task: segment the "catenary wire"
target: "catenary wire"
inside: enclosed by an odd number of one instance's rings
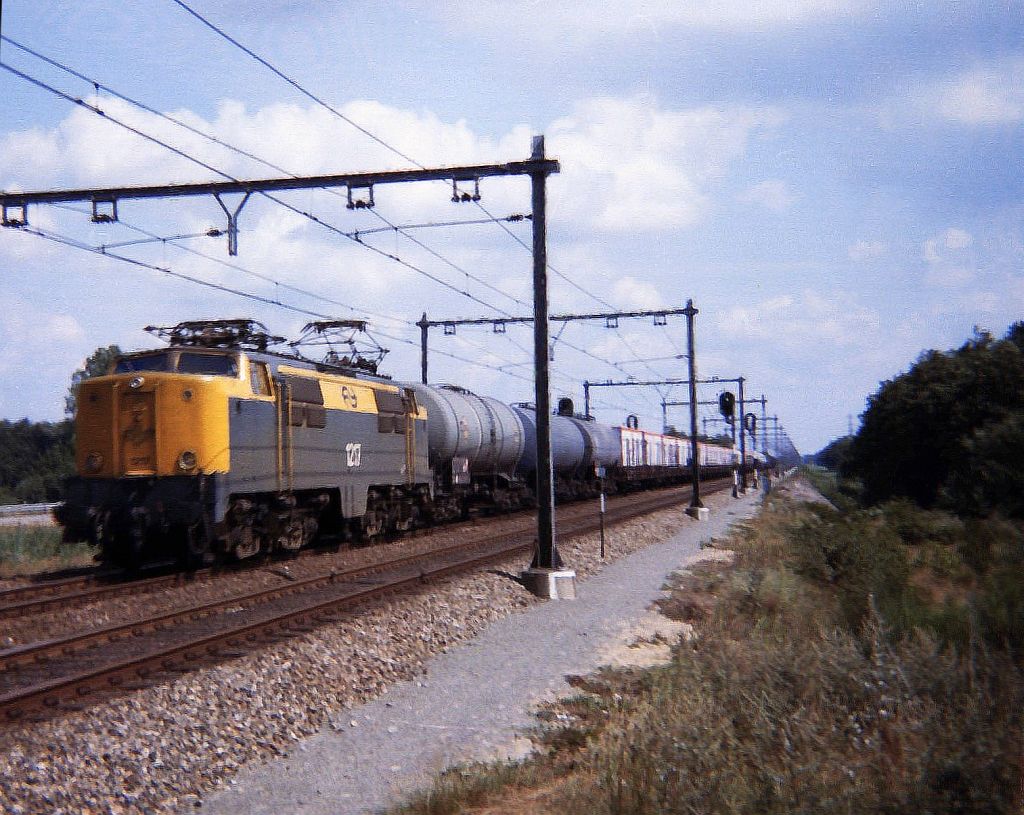
[[[167,149],[229,180],[237,180],[232,176],[162,141],[107,114],[97,106],[89,104],[80,99],[71,96],[6,64],[0,63],[0,66],[29,82],[51,92],[123,127],[134,133]],[[266,197],[289,210],[306,217],[347,238],[355,238],[361,245],[430,279],[485,306],[499,311],[503,311],[462,290],[391,253],[385,251],[359,240],[357,233],[347,233],[311,214],[298,209],[274,196],[264,192]],[[232,146],[201,131],[116,92],[112,92],[116,96],[170,121],[221,145],[266,164],[281,172],[292,175],[282,168],[277,167],[246,151],[239,151]],[[526,305],[521,301],[479,279],[411,236],[405,235],[427,251],[467,275],[520,304]],[[16,46],[60,68],[85,81],[91,81],[95,87],[100,88],[99,84],[86,76],[17,43],[12,42]],[[625,373],[619,364],[598,356],[565,340],[565,346]],[[401,227],[393,224],[378,213],[373,213],[388,225],[388,229],[401,231]],[[324,299],[320,295],[304,292],[310,296]],[[282,285],[278,281],[267,278],[276,285]],[[342,304],[348,309],[355,311],[350,305]],[[522,350],[527,351],[517,343],[513,343]],[[494,216],[489,214],[489,220],[493,220]],[[519,219],[509,218],[510,221]],[[110,90],[104,85],[104,89]]]
[[[226,149],[285,175],[297,178],[296,174],[276,164],[227,142],[174,116],[160,111],[107,85],[4,35],[0,35],[0,39],[28,54],[79,79],[92,85],[97,91],[102,90],[110,95],[186,130]],[[521,305],[526,305],[523,301],[494,286],[432,250],[420,241],[413,242],[477,283]],[[405,234],[405,230],[425,227],[430,225],[397,226],[375,210],[369,212],[387,225],[381,230],[393,230]],[[359,236],[380,230],[359,230],[352,233],[345,233],[347,237],[359,240]],[[472,221],[450,222],[444,225],[474,224],[487,223],[489,219],[477,219]],[[530,216],[513,216],[506,217],[507,222],[521,221]],[[339,191],[323,188],[328,192],[340,196]]]
[[[357,309],[349,304],[313,293],[303,289],[282,283],[268,276],[252,270],[238,264],[229,262],[188,247],[172,244],[178,249],[282,288],[339,306],[361,316],[369,315],[404,328],[415,327],[415,323],[368,309]],[[147,230],[119,219],[118,223],[125,228],[158,240],[163,240]],[[57,208],[85,215],[89,215],[87,211],[66,205],[52,204]],[[83,243],[83,248],[89,248],[101,254],[113,254],[106,251],[111,245],[95,247]],[[513,364],[513,361],[493,351],[475,346],[503,360],[508,364]],[[399,341],[415,346],[417,344],[411,340],[399,339]],[[576,382],[562,373],[561,378]],[[375,332],[384,336],[378,328]],[[505,365],[496,367],[504,370]],[[316,314],[324,318],[329,316]],[[389,334],[389,338],[396,339]],[[465,359],[461,357],[454,357],[458,359]]]
[[[221,28],[197,12],[182,0],[171,0],[177,5],[208,28],[251,57],[305,96],[397,156],[423,170],[425,166],[341,112],[279,69],[267,60],[244,45]],[[609,308],[615,310],[614,306],[586,289],[559,270],[547,264],[548,269],[583,293]],[[532,253],[532,249],[504,223],[495,221],[506,232],[518,243]],[[484,207],[478,200],[474,202],[493,222],[496,217]],[[624,336],[620,334],[623,344],[634,356],[638,356]],[[618,368],[616,364],[598,357],[593,357],[613,367]],[[590,356],[594,356],[590,352],[571,346]]]
[[[30,83],[92,112],[100,117],[168,150],[181,157],[230,181],[240,180],[189,154],[106,113],[97,106],[91,105],[83,100],[72,96],[5,63],[0,62],[0,67]],[[353,240],[370,251],[393,261],[487,308],[509,316],[509,313],[493,305],[425,270],[420,267],[370,244],[353,238],[347,233],[311,213],[306,212],[267,192],[261,192],[264,197],[331,230],[337,234]]]
[[[67,236],[34,227],[20,227],[18,231],[26,234],[30,234],[48,241],[93,254],[122,262],[225,293],[269,305],[281,308],[306,316],[321,319],[331,319],[332,315],[303,308],[274,299],[199,278],[166,267],[153,264],[113,252],[105,251]],[[532,379],[501,371],[495,366],[445,351],[435,350],[435,353],[472,365],[496,371],[532,383]],[[375,329],[375,333],[388,339],[412,346],[418,345],[413,341]]]

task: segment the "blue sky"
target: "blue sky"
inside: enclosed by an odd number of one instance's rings
[[[551,179],[549,260],[575,284],[551,277],[552,311],[605,310],[595,296],[620,308],[673,307],[692,297],[697,306],[700,375],[746,376],[753,394],[765,393],[801,451],[812,452],[843,432],[879,382],[906,368],[923,348],[957,346],[979,325],[998,333],[1024,314],[1022,151],[1024,147],[1024,17],[1020,3],[718,2],[432,3],[348,4],[278,0],[197,0],[189,5],[360,125],[423,164],[482,163],[526,157],[531,133],[543,133],[564,171]],[[302,95],[168,0],[81,3],[6,0],[2,33],[106,85],[297,173],[399,168],[408,164]],[[398,234],[380,234],[365,240],[489,304],[487,308],[268,202],[252,201],[243,212],[240,256],[229,261],[222,239],[181,242],[213,260],[162,243],[123,250],[141,261],[337,316],[367,316],[392,350],[384,368],[398,379],[417,377],[416,319],[521,313],[529,299],[530,255],[493,224],[416,232],[443,260]],[[97,345],[148,346],[142,326],[202,317],[254,315],[280,333],[295,337],[306,318],[5,229],[0,232],[0,417],[60,418],[69,375]],[[211,174],[3,71],[0,78],[0,189],[203,181]],[[679,377],[685,328],[624,321],[618,331],[570,324],[555,349],[553,395],[580,395],[583,379]],[[436,377],[511,401],[531,398],[527,328],[499,338],[482,329],[432,339],[433,347],[485,365],[437,356],[430,363]],[[277,174],[138,110],[3,43],[2,60],[239,178]],[[163,236],[203,231],[223,220],[212,200],[122,203],[121,220]],[[397,224],[477,217],[480,211],[452,204],[437,184],[378,191],[377,210]],[[95,246],[138,237],[125,224],[96,226],[75,212],[39,207],[30,212],[33,225]],[[660,399],[684,399],[679,390],[621,389],[598,394],[597,416],[612,423],[635,411],[649,428],[660,424]],[[380,224],[322,191],[289,194],[288,201],[348,231]],[[484,182],[484,203],[496,216],[528,211],[528,188],[521,180]],[[320,299],[299,296],[251,273],[322,294]],[[528,225],[509,226],[529,243]]]

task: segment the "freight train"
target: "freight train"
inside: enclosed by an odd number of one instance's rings
[[[268,350],[266,337],[234,331],[238,321],[214,321],[194,330],[172,332],[170,346],[121,356],[106,375],[82,381],[76,396],[76,475],[67,482],[66,499],[58,512],[66,540],[87,540],[98,545],[102,561],[130,568],[173,559],[190,567],[221,560],[300,550],[322,535],[359,542],[465,517],[473,511],[502,512],[532,505],[536,471],[536,412],[529,404],[510,405],[454,386],[396,382],[350,365],[327,364]],[[558,500],[597,495],[602,475],[607,492],[683,481],[689,476],[690,441],[640,430],[632,416],[625,427],[608,426],[574,414],[571,401],[563,399],[551,420],[552,460]],[[734,449],[701,442],[699,463],[706,478],[729,474],[738,463]]]

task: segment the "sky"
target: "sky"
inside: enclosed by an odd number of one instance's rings
[[[999,335],[1024,315],[1024,15],[1021,2],[722,1],[699,3],[578,0],[574,3],[465,1],[364,4],[303,0],[105,0],[4,0],[1,63],[92,107],[74,103],[5,70],[0,71],[0,191],[66,189],[257,178],[525,160],[538,133],[562,169],[548,180],[549,301],[552,314],[676,308],[694,300],[699,377],[745,378],[747,395],[764,396],[800,452],[811,453],[856,426],[867,397],[930,348],[956,348],[981,327]],[[390,351],[381,370],[401,381],[419,378],[419,320],[528,315],[532,306],[530,223],[525,220],[352,234],[383,226],[497,219],[530,213],[529,182],[511,177],[481,181],[482,206],[453,202],[444,182],[380,186],[373,211],[345,209],[344,192],[300,191],[247,201],[239,220],[239,256],[229,258],[224,236],[183,238],[114,248],[109,245],[150,236],[200,235],[226,222],[212,197],[120,202],[118,224],[92,224],[80,205],[30,207],[30,229],[87,247],[109,246],[107,257],[14,228],[0,229],[0,418],[61,419],[70,376],[99,345],[138,350],[159,344],[142,327],[202,318],[253,317],[291,340],[314,315],[368,319],[370,333]],[[582,405],[582,381],[686,378],[685,321],[671,317],[664,327],[643,319],[552,326],[552,397],[571,396]],[[523,325],[498,336],[485,326],[431,334],[430,377],[510,402],[532,400],[532,331]],[[592,410],[599,420],[619,424],[632,412],[646,428],[660,428],[663,402],[686,400],[684,387],[595,389]],[[276,69],[277,73],[206,26],[189,8]],[[119,93],[190,126],[190,131],[120,99]],[[226,293],[182,276],[235,289],[291,308]],[[19,44],[80,73],[80,79],[21,49]],[[669,424],[686,425],[684,408],[669,407]],[[116,124],[115,119],[162,142],[164,147]],[[700,399],[714,399],[722,386],[707,385]]]

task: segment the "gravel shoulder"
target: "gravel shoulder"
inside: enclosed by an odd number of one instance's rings
[[[565,676],[592,672],[651,626],[649,610],[669,574],[716,551],[702,552],[702,544],[725,535],[732,524],[756,513],[760,498],[753,492],[738,501],[721,492],[710,498],[711,518],[703,524],[685,520],[661,536],[660,541],[620,559],[580,581],[576,601],[519,603],[522,610],[491,623],[480,635],[426,661],[421,676],[392,685],[378,698],[332,715],[320,732],[264,766],[243,768],[224,788],[204,798],[201,811],[221,814],[290,812],[334,814],[371,812],[426,784],[437,771],[457,762],[521,756],[531,745],[520,735],[534,724],[532,713],[538,703],[570,693]],[[578,564],[567,550],[567,562]],[[180,812],[196,810],[192,804]]]

